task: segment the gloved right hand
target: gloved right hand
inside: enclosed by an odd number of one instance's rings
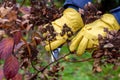
[[[106,36],[106,32],[105,34],[104,30],[106,27],[109,31],[114,30],[119,30],[120,28],[120,26],[115,17],[116,16],[114,16],[111,14],[104,14],[101,18],[95,21],[84,26],[85,27],[80,30],[82,31],[78,31],[80,32],[75,36],[71,42],[70,49],[72,52],[76,50],[77,48],[77,55],[82,55],[86,49],[95,48],[98,46],[98,35],[100,35],[104,37]]]

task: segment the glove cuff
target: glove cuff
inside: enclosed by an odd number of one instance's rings
[[[86,3],[87,4],[89,2],[93,1],[91,0],[66,0],[64,4],[64,8],[68,8],[69,7],[73,8],[77,10],[80,8],[82,8],[83,9]]]
[[[120,7],[116,7],[118,8],[113,9],[110,11],[114,16],[120,25]]]

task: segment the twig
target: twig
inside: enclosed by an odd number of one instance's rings
[[[56,62],[56,59],[52,52],[52,47],[51,49],[50,41],[49,41],[50,53]]]
[[[26,0],[23,0],[21,5],[19,6],[22,7],[23,6]]]
[[[24,38],[22,36],[22,39],[24,42],[28,50],[29,56],[30,58],[31,56],[31,50],[28,44]]]
[[[34,65],[32,61],[31,62],[31,58],[30,61],[33,68],[37,71],[39,71]]]
[[[40,71],[40,72],[44,72],[45,69],[51,65],[57,62],[67,56],[71,54],[69,53],[61,57],[55,61],[50,63],[47,65],[41,70]]]
[[[49,67],[51,65],[57,62],[65,57],[71,54],[69,53],[59,58],[59,59],[56,60],[56,61],[52,62],[45,66],[43,69],[40,70],[37,70],[37,73],[35,74],[29,80],[31,80],[33,77],[35,77],[36,75],[39,74],[40,72],[43,73],[47,67]],[[35,67],[34,68],[35,68]],[[36,70],[36,69],[35,70]]]
[[[92,60],[94,58],[86,58],[88,59],[76,60],[75,61],[69,60],[67,62],[77,63],[75,62],[84,62]]]

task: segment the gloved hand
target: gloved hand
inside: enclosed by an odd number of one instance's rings
[[[47,51],[53,50],[57,48],[61,45],[66,42],[66,41],[69,37],[68,34],[71,33],[69,34],[74,34],[76,32],[81,28],[84,26],[81,16],[75,9],[71,8],[69,8],[65,9],[65,11],[63,12],[63,16],[60,18],[56,20],[51,23],[55,32],[53,33],[56,33],[56,39],[51,41],[47,40],[49,41],[46,41],[46,46],[45,47]],[[71,30],[67,32],[63,31],[65,30],[65,25],[64,27],[65,23],[68,27],[68,29]],[[49,28],[49,26],[47,27],[47,25],[44,26],[45,28]],[[64,32],[62,31],[66,32],[62,35],[60,35]],[[48,31],[46,32],[50,34],[51,34],[51,32],[49,33]],[[47,34],[42,34],[45,35]]]
[[[45,47],[47,51],[53,50],[57,48],[61,45],[66,42],[66,41],[69,37],[69,35],[72,35],[76,32],[81,28],[84,26],[83,21],[81,17],[80,13],[78,13],[79,8],[83,9],[84,5],[88,3],[89,2],[91,2],[91,0],[79,0],[81,1],[75,0],[66,0],[64,4],[65,11],[63,12],[63,16],[60,18],[52,22],[52,25],[54,30],[56,34],[56,39],[54,39],[51,41],[52,40],[48,40],[46,41],[46,45]],[[68,28],[66,29],[65,23],[66,24]],[[49,34],[49,31],[46,32]],[[55,34],[53,33],[52,33],[53,36]],[[51,30],[50,33],[51,34]]]
[[[109,30],[119,30],[120,28],[120,26],[118,22],[115,17],[116,16],[114,16],[111,14],[104,14],[101,18],[97,20],[92,23],[85,25],[81,30],[72,40],[70,45],[70,49],[71,51],[75,51],[77,48],[77,55],[82,55],[86,49],[93,48],[97,46],[98,44],[98,34],[103,35],[101,36],[105,36],[107,34],[104,32],[104,28],[107,28]]]

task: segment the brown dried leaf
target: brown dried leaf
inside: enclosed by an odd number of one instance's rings
[[[32,44],[35,46],[39,44],[40,44],[41,40],[42,41],[39,33],[35,32],[34,34],[33,32],[32,39]]]
[[[9,12],[7,16],[9,20],[10,21],[15,21],[17,18],[17,11],[13,10],[11,12],[10,10],[10,14]]]
[[[118,65],[114,65],[113,68],[113,70],[117,70],[119,66]]]
[[[103,71],[102,70],[100,66],[98,66],[97,68],[96,66],[96,71],[99,72]]]
[[[113,48],[115,46],[113,44],[109,43],[107,44],[106,45],[105,43],[104,48]]]
[[[21,17],[24,19],[28,19],[30,16],[30,14],[26,14]]]
[[[22,22],[22,26],[25,30],[29,24],[29,20],[25,20],[23,21]]]
[[[102,68],[101,67],[97,65],[98,66],[94,66],[93,68],[93,72],[101,72],[102,70]]]
[[[61,9],[58,9],[53,3],[55,2],[49,2],[45,0],[40,1],[42,0],[37,0],[35,1],[31,1],[31,9],[30,13],[31,13],[30,19],[30,23],[34,24],[32,25],[37,25],[37,26],[46,24],[52,21],[53,21],[58,18],[62,16],[62,14],[61,14],[63,11],[62,7]],[[48,4],[48,3],[50,3],[49,7]]]
[[[85,24],[91,23],[92,22],[100,18],[100,17],[102,13],[102,12],[97,9],[95,5],[90,2],[87,2],[89,3],[85,5],[83,10],[81,9],[80,8],[79,13],[83,15],[83,20]]]
[[[3,23],[4,25],[5,22],[9,22],[9,20],[5,18],[0,18],[0,23]]]
[[[17,58],[12,55],[11,55],[5,60],[4,69],[3,67],[4,74],[7,79],[11,79],[11,78],[15,77],[18,72],[19,68],[19,63],[17,59]]]
[[[65,70],[64,69],[64,67],[61,67],[61,71]]]
[[[7,8],[3,7],[0,7],[0,17],[4,17],[5,16],[11,11],[12,7],[5,7]]]
[[[28,24],[26,28],[27,33],[29,30],[30,32],[31,27],[32,29],[33,24]]]
[[[94,58],[98,58],[102,57],[104,53],[102,52],[104,51],[100,50],[95,52],[92,54],[93,59]]]
[[[102,64],[106,65],[107,64],[105,63],[114,65],[113,68],[115,71],[117,69],[120,64],[119,65],[120,57],[120,45],[118,45],[120,42],[120,31],[110,31],[106,28],[103,30],[107,33],[106,37],[99,36],[99,46],[97,50],[96,49],[92,55],[95,56],[97,56],[95,55],[100,53],[100,50],[102,54],[103,52],[103,55],[99,57],[100,61],[96,63],[96,59],[98,59],[97,57],[94,61],[95,64],[92,66],[96,68],[93,70],[97,71],[101,71],[99,67],[100,66],[104,65]]]
[[[0,59],[4,59],[5,60],[11,53],[12,55],[13,45],[14,47],[14,42],[13,38],[9,38],[11,37],[3,39],[0,43]]]
[[[30,63],[26,60],[24,60],[24,61],[21,66],[23,67],[21,68],[25,67],[23,68],[27,69]]]

